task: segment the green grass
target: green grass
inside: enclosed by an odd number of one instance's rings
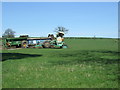
[[[69,47],[68,49],[29,49],[9,50],[5,50],[1,53],[3,53],[2,72],[2,87],[5,88],[118,88],[118,74],[119,76],[118,67],[118,45],[116,41],[112,39],[98,39],[94,40],[90,39],[66,39],[65,41]]]

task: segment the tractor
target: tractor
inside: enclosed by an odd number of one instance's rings
[[[63,39],[64,33],[63,32],[59,32],[56,36],[56,39],[53,34],[48,34],[48,38],[45,38],[41,39],[43,38],[39,39],[31,39],[35,42],[37,42],[35,44],[37,45],[34,45],[34,48],[67,48],[67,45],[65,45],[64,38]],[[29,38],[28,41],[29,42],[31,42]],[[29,43],[28,45],[30,45]],[[35,40],[37,41],[34,41]]]

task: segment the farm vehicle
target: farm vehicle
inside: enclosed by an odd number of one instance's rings
[[[26,46],[30,48],[30,47],[33,48],[67,48],[67,47],[64,43],[64,42],[59,43],[58,44],[56,40],[46,39],[48,40],[44,39],[40,40],[42,39],[28,39],[28,44]]]
[[[64,40],[63,35],[65,34],[60,33],[56,35],[58,36],[55,38],[53,34],[49,34],[48,37],[44,38],[34,38],[26,37],[12,38],[4,38],[3,40],[3,44],[5,48],[67,48],[67,44],[66,46]]]
[[[23,44],[24,40],[28,40],[27,39],[26,37],[22,38],[24,37],[20,37],[18,38],[3,38],[2,40],[3,42],[2,43],[5,48],[11,48],[15,47],[13,48],[22,47],[24,43]]]

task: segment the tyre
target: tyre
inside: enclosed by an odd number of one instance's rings
[[[43,44],[43,47],[46,48],[50,48],[51,46],[50,42],[49,41],[45,41]]]
[[[60,46],[60,48],[63,48],[63,46]]]
[[[22,42],[22,48],[27,48],[28,44],[29,43],[25,40],[23,41]]]

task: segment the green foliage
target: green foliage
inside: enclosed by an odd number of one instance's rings
[[[98,40],[90,39],[66,39],[65,41],[67,44],[69,48],[67,49],[27,49],[9,50],[5,50],[1,53],[3,53],[3,58],[2,67],[3,67],[2,75],[3,83],[2,81],[3,88],[118,88],[118,77],[119,73],[118,66],[118,55],[120,52],[118,52],[118,43],[114,41],[116,40],[110,39],[96,39]]]

